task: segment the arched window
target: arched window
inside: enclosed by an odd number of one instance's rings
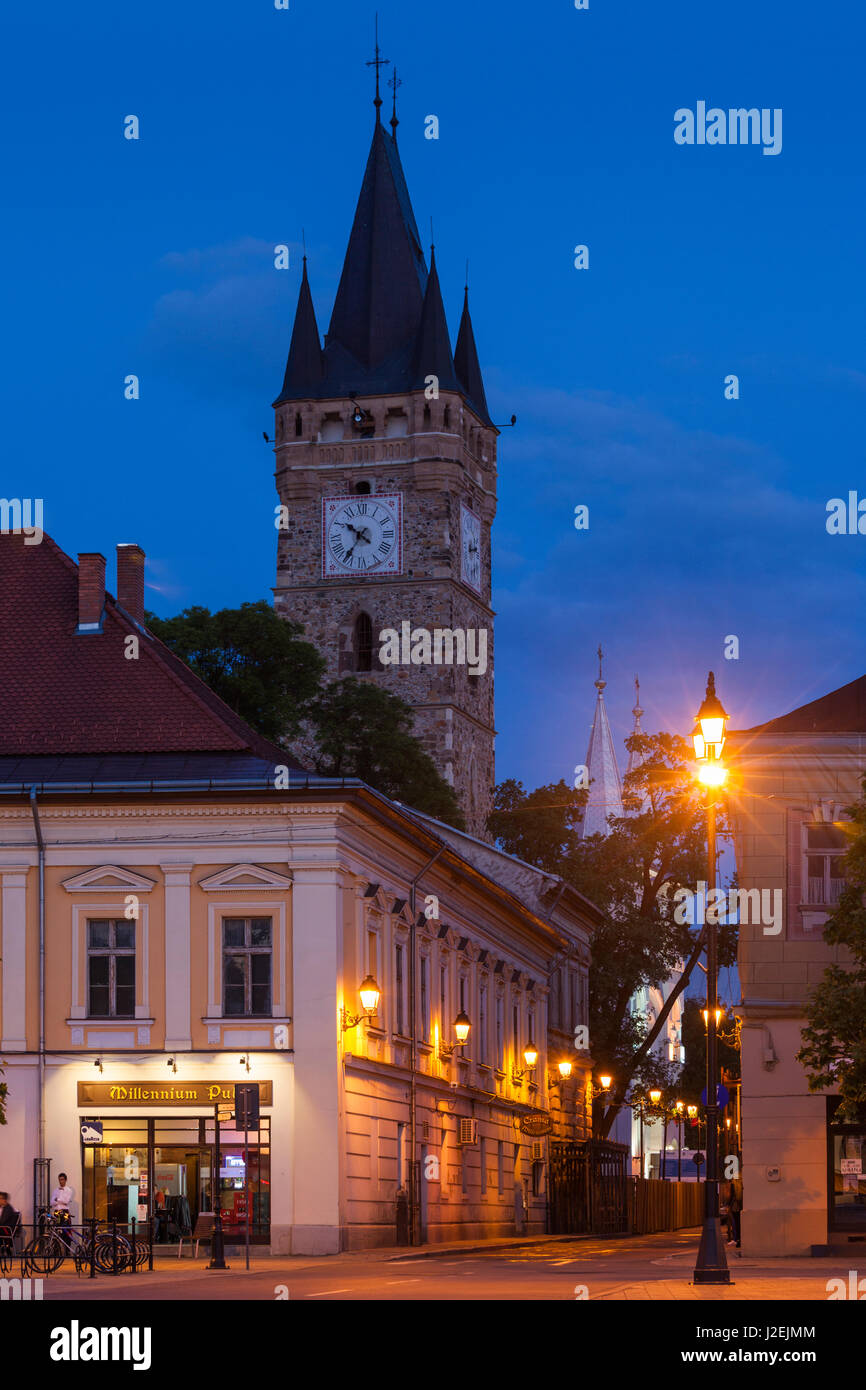
[[[449,430],[451,422],[451,409],[450,405],[446,405],[444,411],[444,428]]]
[[[355,494],[370,494],[371,489],[369,481],[360,481],[355,486]]]
[[[425,429],[429,429],[431,422],[431,413],[429,404],[425,404],[423,414],[423,422]]]
[[[296,412],[295,419],[295,437],[301,437],[303,430],[302,417],[300,412]]]
[[[355,624],[355,636],[356,672],[370,672],[373,667],[373,635],[372,620],[366,612],[362,612],[358,617]]]

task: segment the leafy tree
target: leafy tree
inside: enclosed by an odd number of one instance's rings
[[[802,1031],[803,1046],[796,1056],[807,1070],[809,1090],[813,1092],[838,1087],[840,1102],[837,1112],[837,1120],[856,1124],[866,1103],[866,781],[864,777],[863,786],[864,796],[849,809],[851,842],[845,861],[847,886],[824,926],[824,937],[828,944],[845,947],[850,953],[850,964],[828,966],[821,982],[811,994],[807,1007],[807,1025]]]
[[[411,733],[415,713],[405,702],[371,684],[348,677],[325,686],[311,708],[311,721],[317,744],[316,771],[325,776],[358,776],[386,795],[459,828],[464,828],[465,823],[453,788],[440,776],[432,760]]]
[[[631,736],[626,746],[642,759],[637,769],[625,778],[623,817],[609,817],[609,834],[577,838],[581,801],[563,783],[526,794],[520,784],[501,784],[489,826],[505,849],[568,881],[601,909],[604,919],[593,935],[590,977],[590,1046],[599,1067],[615,1078],[597,1133],[605,1137],[634,1083],[651,1085],[658,1065],[652,1050],[678,997],[686,987],[704,947],[704,928],[678,921],[676,889],[694,890],[698,880],[706,880],[705,797],[691,775],[691,750],[683,739],[663,733]],[[632,1011],[631,999],[640,986],[660,987],[674,975],[678,980],[652,1025]],[[734,963],[735,927],[719,925],[719,964]],[[724,833],[724,818],[719,816],[719,832]]]
[[[280,744],[297,736],[317,690],[326,664],[314,646],[302,639],[303,627],[283,620],[264,599],[253,603],[243,603],[239,609],[224,609],[212,614],[206,607],[192,606],[173,618],[162,619],[148,613],[146,625],[232,709],[262,735]]]
[[[197,605],[168,620],[147,614],[147,626],[252,728],[283,747],[312,731],[314,768],[322,775],[359,777],[386,795],[462,829],[465,825],[454,790],[439,774],[433,762],[413,736],[414,712],[407,703],[371,684],[350,677],[321,686],[326,663],[314,646],[303,640],[303,627],[280,617],[265,600],[213,613]]]

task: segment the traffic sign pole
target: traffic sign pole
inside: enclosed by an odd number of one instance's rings
[[[211,1260],[208,1268],[224,1270],[230,1267],[225,1264],[220,1199],[220,1107],[216,1105],[214,1114],[215,1132],[214,1154],[215,1158],[213,1185],[214,1228],[212,1239],[212,1247]]]

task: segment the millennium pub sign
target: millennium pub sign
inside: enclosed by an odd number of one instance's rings
[[[100,1082],[77,1082],[78,1107],[94,1108],[103,1107],[153,1106],[208,1107],[235,1101],[235,1081],[183,1081],[169,1082],[154,1081]],[[261,1081],[260,1085],[260,1105],[273,1106],[272,1081]]]

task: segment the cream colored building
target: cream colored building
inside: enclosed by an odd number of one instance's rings
[[[20,536],[0,535],[0,615],[9,659],[0,696],[0,1047],[8,1087],[7,1124],[0,1132],[0,1181],[28,1222],[65,1170],[76,1193],[76,1218],[158,1219],[161,1240],[171,1242],[218,1198],[229,1244],[241,1242],[249,1209],[254,1243],[273,1252],[320,1253],[397,1242],[397,1193],[415,1190],[416,1238],[430,1240],[544,1230],[548,1139],[520,1130],[523,1116],[568,1141],[587,1137],[586,1087],[592,1059],[573,1050],[574,1027],[587,1022],[589,946],[598,911],[567,884],[386,799],[360,782],[311,778],[248,728],[149,633],[143,623],[143,554],[135,547],[118,547],[118,599],[105,591],[105,559],[83,554],[78,567],[49,540],[28,549]],[[215,1145],[214,1106],[231,1106],[237,1082],[260,1084],[262,1123],[248,1144],[229,1118]],[[359,986],[373,974],[381,996],[373,1018],[360,1007]],[[459,1048],[453,1024],[461,1012],[470,1019],[469,1040]],[[567,1051],[574,1073],[564,1082],[555,1065]]]
[[[866,1237],[866,1181],[861,1156],[866,1157],[866,1125],[843,1127],[832,1124],[833,1094],[810,1094],[805,1073],[795,1056],[801,1046],[805,1000],[831,962],[845,963],[846,952],[825,943],[821,929],[844,884],[841,860],[847,838],[840,827],[847,806],[859,797],[866,764],[866,681],[866,677],[756,729],[730,735],[727,749],[734,771],[730,798],[740,889],[764,892],[762,910],[741,911],[739,966],[742,990],[742,1101],[744,1206],[742,1221],[742,1255],[804,1255],[816,1247],[837,1246]]]

